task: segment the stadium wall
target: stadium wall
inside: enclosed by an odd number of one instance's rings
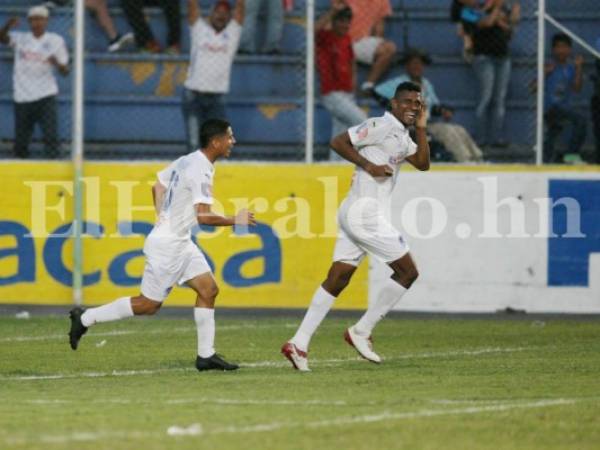
[[[458,169],[451,168],[426,174],[406,173],[401,180],[401,187],[395,191],[393,221],[404,232],[420,271],[420,278],[396,308],[405,311],[460,312],[493,312],[509,308],[531,312],[582,313],[600,313],[600,170],[592,167],[535,168],[514,166],[490,167],[490,171],[475,167]],[[370,300],[378,295],[379,280],[389,275],[388,267],[375,263],[370,270]]]
[[[403,232],[422,275],[398,309],[416,311],[489,312],[508,307],[540,312],[600,312],[600,169],[591,167],[549,167],[539,170],[530,166],[436,166],[429,174],[404,169],[393,199],[393,220]],[[227,229],[197,229],[193,234],[209,258],[221,289],[219,305],[234,307],[305,307],[329,268],[336,232],[335,213],[351,181],[351,166],[235,163],[217,165],[215,187],[216,208],[229,214],[246,205],[255,211],[260,225],[249,233]],[[71,300],[72,241],[68,235],[72,217],[72,171],[69,164],[54,162],[6,162],[0,168],[5,189],[0,192],[0,303],[70,304]],[[122,163],[91,163],[86,163],[84,266],[85,304],[99,304],[120,296],[137,294],[143,266],[143,241],[154,220],[150,190],[156,171],[165,166],[162,162]],[[377,295],[378,281],[387,276],[386,267],[372,260],[369,268],[364,264],[335,306],[344,309],[361,308]],[[167,301],[169,305],[192,305],[193,295],[187,288],[175,288]]]

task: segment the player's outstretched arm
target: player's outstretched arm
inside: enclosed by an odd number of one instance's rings
[[[407,161],[416,168],[421,171],[427,171],[430,167],[430,150],[427,135],[428,107],[423,103],[415,125],[416,131],[415,130],[417,149],[416,153],[406,158]]]
[[[199,203],[195,205],[198,223],[201,225],[217,226],[250,225],[255,225],[256,221],[253,213],[243,208],[236,216],[224,216],[212,212],[210,204]]]
[[[387,165],[375,165],[362,156],[353,146],[347,131],[333,138],[330,144],[331,148],[342,157],[360,167],[372,176],[375,177],[384,177],[393,175],[393,169]]]

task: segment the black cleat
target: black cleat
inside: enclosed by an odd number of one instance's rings
[[[236,364],[229,363],[222,359],[219,355],[215,353],[211,357],[205,358],[201,358],[199,355],[196,360],[196,368],[200,371],[211,370],[230,371],[239,369],[239,366]]]
[[[71,310],[69,314],[71,321],[71,328],[69,332],[69,337],[70,345],[73,350],[77,350],[79,342],[82,336],[87,332],[88,328],[83,325],[81,321],[81,316],[85,310],[80,307],[76,307]]]

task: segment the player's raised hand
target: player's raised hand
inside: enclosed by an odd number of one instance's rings
[[[417,116],[416,123],[415,121],[415,126],[418,128],[424,128],[427,126],[429,114],[427,105],[423,102],[421,106],[421,109]]]
[[[256,221],[254,215],[255,214],[251,212],[246,209],[242,209],[236,214],[235,219],[235,224],[237,225],[250,226],[256,225]]]
[[[393,168],[388,165],[377,165],[370,163],[365,167],[365,171],[375,178],[380,177],[389,177],[393,175]]]

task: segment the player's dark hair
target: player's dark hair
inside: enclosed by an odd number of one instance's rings
[[[421,87],[420,85],[413,82],[408,81],[406,82],[400,83],[397,87],[395,91],[394,97],[398,97],[401,92],[416,92],[421,93]]]
[[[569,46],[570,47],[572,47],[573,43],[571,37],[564,33],[557,33],[553,35],[552,40],[552,47],[554,47],[559,43],[563,43]]]
[[[228,121],[221,119],[207,119],[202,125],[200,131],[200,142],[201,148],[206,148],[209,144],[212,139],[226,134],[230,124]]]
[[[332,18],[332,22],[334,22],[344,20],[352,20],[353,16],[353,13],[351,7],[347,7],[335,12]]]

